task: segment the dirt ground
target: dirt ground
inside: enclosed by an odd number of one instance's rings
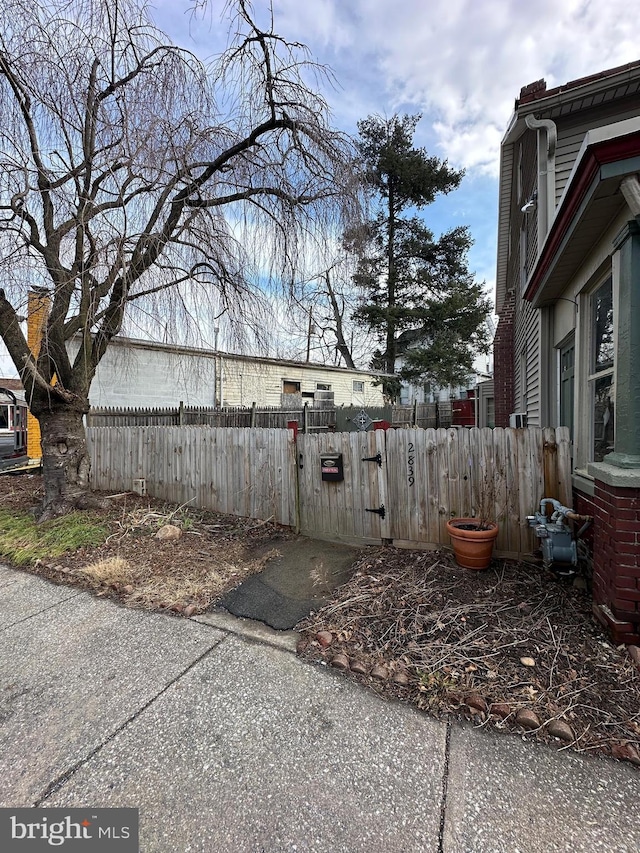
[[[382,694],[410,702],[439,718],[467,718],[480,725],[533,737],[566,749],[610,755],[640,766],[640,673],[625,646],[615,647],[609,642],[591,615],[591,599],[584,580],[561,580],[532,563],[495,560],[487,571],[476,572],[460,568],[449,551],[419,552],[390,548],[374,550],[360,561],[350,581],[336,591],[330,604],[296,627],[303,633],[298,651],[309,660],[334,665]]]
[[[383,696],[411,703],[436,717],[468,718],[474,723],[550,743],[557,748],[609,755],[640,767],[640,673],[625,646],[613,647],[591,616],[591,597],[584,578],[560,580],[535,564],[494,559],[490,569],[480,573],[459,568],[449,551],[427,552],[374,547],[363,549],[349,581],[332,591],[320,573],[314,581],[329,603],[298,625],[300,656],[312,663],[331,665]],[[28,568],[59,583],[72,584],[132,606],[189,616],[214,606],[223,595],[278,556],[278,547],[295,537],[291,530],[269,523],[214,514],[127,494],[114,499],[110,510],[100,515],[109,532],[101,543]],[[36,504],[43,486],[39,475],[0,476],[0,506],[27,509]],[[182,531],[177,540],[158,540],[157,532],[169,523]]]
[[[94,547],[81,549],[37,564],[28,569],[57,582],[74,585],[117,600],[129,606],[183,613],[188,616],[204,611],[250,575],[261,571],[267,561],[278,554],[278,545],[293,536],[290,530],[271,523],[220,515],[187,507],[169,506],[157,500],[128,493],[112,499],[111,509],[105,512],[91,511],[92,518],[98,517],[109,529],[104,542]],[[26,510],[36,506],[42,495],[42,479],[40,475],[0,475],[0,506]],[[159,539],[157,533],[168,525],[181,531],[178,539]]]

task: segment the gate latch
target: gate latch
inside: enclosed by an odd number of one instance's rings
[[[386,509],[383,503],[379,508],[366,508],[365,511],[378,514],[384,520],[386,513]]]
[[[379,451],[375,456],[362,458],[361,461],[374,462],[376,462],[379,467],[382,467],[382,459],[381,454]]]

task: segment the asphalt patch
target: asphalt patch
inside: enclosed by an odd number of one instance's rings
[[[328,600],[332,591],[351,577],[354,564],[361,550],[356,547],[301,537],[279,542],[277,546],[278,556],[270,559],[262,572],[249,578],[225,596],[218,604],[235,616],[261,621],[277,630],[289,630],[310,613],[322,607]]]

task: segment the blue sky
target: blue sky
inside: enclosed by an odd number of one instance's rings
[[[427,223],[436,234],[461,223],[469,226],[475,242],[470,254],[470,268],[493,290],[495,267],[499,144],[521,87],[543,77],[550,87],[640,58],[637,16],[625,0],[490,0],[337,0],[273,0],[275,30],[285,38],[306,43],[315,60],[332,68],[337,85],[325,91],[336,127],[355,135],[357,121],[370,114],[423,113],[414,142],[466,172],[461,188],[424,211]],[[210,0],[205,16],[193,17],[193,0],[156,0],[151,9],[156,22],[177,43],[205,59],[224,47],[228,27],[220,20],[227,4],[222,0]],[[267,0],[254,0],[257,17],[269,14]],[[6,376],[16,374],[4,358],[0,362]]]
[[[315,59],[333,69],[337,86],[325,92],[336,126],[355,135],[357,121],[370,114],[423,113],[415,141],[430,153],[449,160],[454,167],[467,169],[461,188],[424,212],[429,225],[437,234],[459,223],[469,225],[475,242],[470,256],[472,269],[493,290],[495,267],[499,144],[522,86],[544,77],[549,88],[586,75],[640,58],[637,17],[624,0],[527,0],[403,0],[398,4],[387,0],[273,0],[275,30],[285,37],[306,43]],[[177,41],[203,57],[219,50],[226,30],[218,21],[226,3],[214,0],[205,19],[194,19],[185,0],[162,0],[154,5],[157,23]],[[254,0],[256,14],[264,14],[268,8],[266,0]]]

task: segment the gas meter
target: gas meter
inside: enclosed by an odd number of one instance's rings
[[[527,516],[527,522],[534,530],[536,535],[540,540],[544,568],[563,576],[575,575],[578,562],[577,540],[593,521],[590,516],[579,515],[573,510],[560,504],[557,500],[550,498],[542,498],[540,505],[540,511],[534,515]],[[584,522],[578,531],[574,534],[574,529],[570,522]],[[552,507],[551,516],[547,515],[547,505]]]

